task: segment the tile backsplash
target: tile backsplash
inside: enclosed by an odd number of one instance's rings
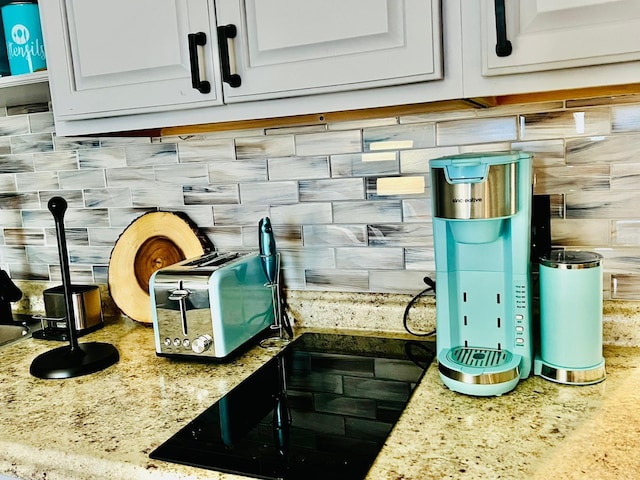
[[[552,195],[552,241],[555,246],[596,251],[604,256],[604,299],[640,301],[640,96],[577,99],[292,127],[240,130],[171,137],[56,137],[51,111],[44,105],[9,108],[0,119],[0,266],[18,280],[60,282],[60,275],[54,223],[46,202],[53,196],[63,196],[69,205],[65,221],[73,282],[106,284],[111,249],[123,230],[137,217],[151,210],[181,211],[192,219],[218,250],[256,250],[258,219],[270,216],[282,257],[283,277],[288,289],[345,292],[416,293],[424,288],[423,277],[434,273],[428,159],[457,153],[514,149],[534,153],[534,193]]]

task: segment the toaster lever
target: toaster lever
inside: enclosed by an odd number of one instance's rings
[[[179,306],[182,326],[182,331],[184,336],[187,336],[187,326],[186,309],[187,311],[186,302],[186,298],[188,298],[191,292],[183,287],[183,282],[180,280],[178,288],[170,292],[168,299],[172,301],[177,301]]]

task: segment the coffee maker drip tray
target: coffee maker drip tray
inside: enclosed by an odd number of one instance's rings
[[[519,380],[521,357],[506,350],[472,347],[455,347],[438,354],[440,376],[443,381],[450,389],[462,393],[479,396],[489,396],[500,395],[514,389]]]

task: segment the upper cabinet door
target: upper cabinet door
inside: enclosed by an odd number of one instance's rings
[[[223,68],[227,73],[235,76],[223,84],[226,103],[268,98],[278,98],[443,79],[440,0],[306,0],[302,1],[280,0],[216,0],[218,33],[223,44],[221,50]]]
[[[504,16],[500,14],[502,0],[481,0],[482,58],[482,75],[489,76],[542,71],[640,60],[640,42],[637,37],[640,30],[640,2],[636,0],[504,0]],[[511,53],[504,40],[510,41]],[[497,55],[497,50],[501,50],[503,56]],[[466,31],[463,24],[463,36]]]
[[[50,81],[55,112],[58,117],[73,119],[167,110],[216,105],[222,102],[213,4],[207,0],[50,0],[40,3],[48,62],[50,66]]]

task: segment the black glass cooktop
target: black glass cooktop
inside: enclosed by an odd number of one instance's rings
[[[150,454],[151,458],[208,469],[267,479],[344,479],[355,480],[364,478],[427,367],[434,358],[435,342],[376,338],[357,336],[305,333],[275,357]]]

